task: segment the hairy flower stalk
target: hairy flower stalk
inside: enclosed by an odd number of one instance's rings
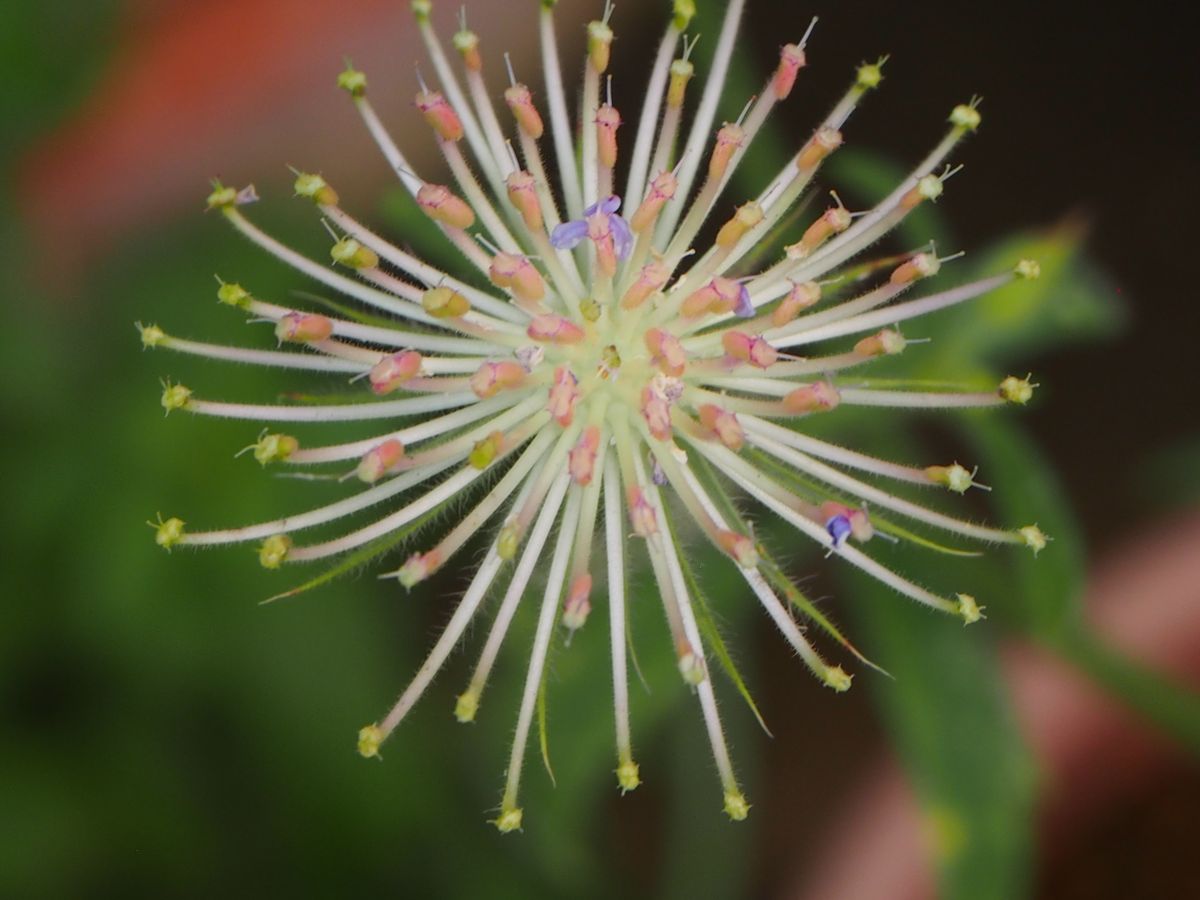
[[[610,101],[611,8],[588,26],[580,106],[573,124],[555,39],[554,1],[542,0],[539,16],[545,98],[538,100],[509,60],[509,84],[500,89],[484,81],[482,41],[465,25],[453,37],[457,66],[433,28],[428,0],[412,3],[433,66],[414,96],[445,166],[419,175],[369,104],[366,76],[350,67],[338,77],[406,191],[474,273],[458,279],[384,239],[342,209],[335,189],[318,174],[296,173],[295,193],[313,204],[334,237],[330,264],[306,258],[260,229],[245,212],[256,192],[215,185],[207,205],[267,253],[355,303],[332,315],[269,302],[230,282],[219,285],[218,299],[273,329],[277,348],[230,347],[175,338],[156,326],[139,326],[144,346],[349,380],[362,399],[266,405],[208,400],[179,384],[163,384],[164,408],[265,424],[248,450],[260,464],[326,472],[349,483],[345,498],[298,515],[223,530],[192,531],[177,517],[152,523],[163,548],[257,542],[264,567],[334,559],[333,575],[392,550],[447,511],[463,509],[439,540],[424,543],[389,574],[409,589],[445,567],[462,564],[467,542],[485,534],[488,549],[428,657],[390,711],[358,735],[361,755],[374,757],[429,685],[491,594],[501,594],[478,664],[454,711],[461,722],[475,719],[504,638],[523,601],[538,596],[537,625],[496,825],[505,832],[521,826],[520,781],[550,646],[589,625],[595,605],[606,606],[611,640],[618,786],[625,792],[640,784],[630,733],[626,637],[626,585],[630,567],[649,560],[681,674],[698,699],[729,816],[741,820],[749,810],[729,760],[709,665],[726,659],[697,592],[687,546],[706,541],[732,565],[803,663],[824,685],[843,692],[852,676],[820,655],[792,616],[799,614],[862,660],[759,542],[734,497],[753,498],[842,565],[855,566],[916,602],[974,623],[983,610],[969,594],[935,592],[882,565],[867,550],[873,535],[912,538],[890,515],[970,540],[1043,548],[1047,539],[1037,527],[993,528],[938,512],[890,491],[889,482],[940,487],[961,494],[976,485],[975,472],[955,462],[913,465],[877,458],[812,436],[805,420],[851,406],[934,409],[1025,404],[1035,385],[1015,376],[980,392],[873,387],[857,374],[874,359],[907,351],[900,324],[1038,273],[1032,261],[972,283],[930,292],[920,285],[947,261],[928,248],[858,270],[878,273],[824,298],[830,282],[916,208],[942,195],[955,147],[981,123],[974,103],[956,107],[934,149],[875,208],[851,214],[838,199],[798,226],[779,256],[758,269],[745,262],[805,196],[817,196],[821,163],[841,146],[851,113],[881,81],[881,63],[860,66],[846,92],[785,167],[753,197],[729,189],[749,146],[804,73],[808,35],[782,48],[776,68],[738,121],[714,127],[744,2],[731,0],[717,32],[713,65],[701,87],[691,57],[693,3],[678,0],[651,66],[640,116],[617,110]],[[375,436],[338,443],[316,437],[320,423],[378,422]],[[685,104],[700,90],[686,138],[679,139]],[[308,530],[336,524],[333,534],[306,541]],[[273,428],[311,424],[300,437]]]

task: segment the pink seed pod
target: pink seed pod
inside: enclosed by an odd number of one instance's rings
[[[765,217],[762,207],[756,201],[749,201],[738,208],[734,216],[725,223],[719,231],[715,240],[715,245],[723,249],[733,249],[738,242],[753,228],[762,223]]]
[[[817,282],[795,282],[789,292],[771,314],[773,324],[776,328],[787,324],[795,319],[801,311],[815,305],[821,297],[821,287]]]
[[[806,65],[806,55],[803,47],[795,44],[786,44],[781,48],[779,64],[770,84],[777,100],[782,100],[787,98],[793,89],[799,70]]]
[[[725,176],[730,162],[734,154],[743,144],[745,140],[745,133],[741,126],[735,123],[726,123],[717,133],[715,144],[709,161],[708,178],[713,181],[719,181]]]
[[[564,428],[570,425],[573,421],[575,408],[580,394],[575,376],[567,366],[558,366],[554,372],[554,381],[549,391],[547,409],[555,420]]]
[[[527,329],[527,336],[536,341],[563,345],[576,344],[583,340],[585,333],[578,325],[566,318],[554,315],[540,315],[533,318]]]
[[[844,231],[850,226],[852,219],[851,214],[839,204],[826,210],[818,219],[807,228],[800,241],[785,248],[785,252],[790,259],[800,259],[805,258],[832,236]]]
[[[934,254],[922,252],[915,255],[895,269],[888,280],[894,285],[902,285],[935,275],[940,269],[940,262]]]
[[[416,200],[421,209],[433,220],[455,228],[464,229],[471,227],[475,222],[475,213],[465,201],[458,197],[445,186],[426,183],[417,191]]]
[[[906,348],[906,342],[902,334],[894,329],[883,329],[875,334],[859,340],[854,347],[854,353],[864,357],[873,357],[899,354]]]
[[[778,351],[764,338],[735,331],[728,331],[722,337],[722,345],[730,358],[747,363],[758,368],[765,369],[776,362],[778,357]]]
[[[374,483],[397,467],[405,457],[405,445],[397,439],[389,439],[376,446],[366,453],[361,459],[356,470],[357,477],[362,481],[369,484]]]
[[[646,195],[630,220],[631,230],[636,233],[641,233],[651,226],[656,220],[664,204],[674,196],[678,187],[678,180],[674,173],[669,171],[664,171],[658,175],[651,181]]]
[[[603,104],[597,111],[595,121],[598,158],[601,165],[608,168],[612,168],[616,165],[618,153],[617,148],[617,131],[622,123],[621,117],[615,107],[609,104]]]
[[[532,100],[531,92],[527,86],[518,83],[511,86],[505,90],[504,95],[506,103],[509,107],[519,128],[525,135],[534,140],[540,139],[544,131],[544,123]]]
[[[641,392],[641,413],[653,437],[659,440],[665,441],[671,438],[672,430],[670,412],[670,405],[666,397],[652,385],[647,385]]]
[[[752,538],[732,531],[723,530],[716,533],[717,542],[722,549],[743,568],[750,569],[754,568],[758,565],[759,557]]]
[[[636,308],[646,301],[651,295],[660,290],[666,283],[670,276],[670,271],[665,263],[661,261],[654,261],[643,267],[639,273],[638,277],[626,292],[621,301],[622,309],[632,309]]]
[[[489,268],[489,278],[496,286],[510,289],[520,300],[535,303],[545,296],[545,282],[537,269],[527,257],[501,252],[493,258]]]
[[[538,232],[542,230],[544,222],[536,187],[536,181],[532,175],[526,171],[518,170],[510,174],[506,180],[507,193],[510,201],[520,214],[526,226],[534,232]]]
[[[377,395],[386,395],[418,375],[422,360],[420,353],[412,350],[407,350],[386,357],[376,364],[370,371],[368,376],[372,391]]]
[[[413,554],[397,572],[397,578],[404,587],[410,588],[425,580],[439,568],[442,562],[440,555],[436,549],[423,553]]]
[[[679,377],[684,373],[686,366],[686,355],[680,342],[673,334],[658,328],[651,328],[644,334],[644,343],[651,356],[652,360],[664,374],[674,377]]]
[[[649,503],[638,485],[630,485],[626,490],[629,519],[635,534],[645,537],[658,533],[657,520],[654,508]]]
[[[591,610],[590,597],[593,580],[589,573],[584,572],[580,574],[572,581],[565,598],[561,622],[564,626],[571,631],[576,631],[584,625]]]
[[[799,415],[811,413],[828,411],[836,408],[840,401],[840,396],[835,387],[827,381],[820,381],[803,386],[792,391],[783,398],[783,407],[790,413]]]
[[[735,414],[728,411],[714,404],[703,404],[697,411],[698,418],[702,426],[728,448],[736,452],[741,449],[745,441],[745,434]]]
[[[333,322],[323,315],[291,312],[281,317],[276,324],[275,333],[278,340],[282,342],[303,343],[322,341],[328,339],[333,331]]]
[[[486,362],[470,377],[470,387],[481,399],[493,396],[502,390],[518,387],[524,383],[527,373],[519,363],[508,360],[497,362]]]
[[[592,481],[595,474],[595,465],[601,438],[601,433],[599,427],[595,425],[589,425],[569,453],[568,470],[572,479],[579,485],[587,485]]]
[[[825,127],[818,130],[796,157],[796,167],[803,172],[810,171],[841,145],[843,140],[841,132],[835,129]]]
[[[458,115],[440,92],[423,90],[417,93],[414,103],[441,140],[456,142],[462,139],[464,135],[463,127]]]

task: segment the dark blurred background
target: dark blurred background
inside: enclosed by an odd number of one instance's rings
[[[1078,4],[748,4],[738,70],[750,87],[727,98],[730,118],[773,67],[779,46],[821,15],[798,87],[771,134],[796,147],[863,61],[890,52],[885,82],[847,127],[848,143],[871,150],[832,170],[832,184],[866,204],[872,164],[904,166],[929,148],[949,107],[980,93],[984,123],[938,208],[955,245],[985,259],[998,242],[1041,242],[1069,260],[1043,300],[1054,328],[1013,332],[1003,360],[1044,385],[1020,423],[1039,455],[996,490],[1030,489],[1060,523],[1037,586],[1062,601],[1088,642],[1002,612],[983,634],[891,617],[806,557],[795,570],[899,680],[860,672],[851,693],[835,697],[811,681],[731,582],[714,571],[712,594],[774,739],[764,737],[731,688],[723,694],[735,757],[755,808],[748,823],[725,822],[699,719],[667,660],[652,597],[635,616],[649,693],[635,688],[634,739],[646,784],[624,799],[613,792],[608,671],[602,629],[587,631],[554,663],[551,741],[557,788],[530,750],[524,835],[500,836],[484,819],[497,801],[532,621],[519,620],[478,726],[460,727],[448,713],[478,651],[478,632],[374,764],[353,753],[354,732],[385,709],[419,663],[465,578],[453,571],[409,595],[364,573],[281,605],[256,604],[286,585],[242,550],[163,555],[142,523],[159,512],[206,524],[243,523],[332,495],[327,486],[275,481],[231,454],[255,438],[253,425],[160,416],[157,379],[170,375],[213,395],[264,399],[286,384],[270,376],[139,351],[133,321],[156,321],[178,335],[210,340],[241,338],[243,324],[213,303],[213,272],[276,298],[307,286],[200,212],[210,175],[260,187],[259,221],[319,259],[327,249],[317,221],[291,201],[287,163],[324,172],[354,211],[386,230],[402,224],[390,175],[333,79],[346,55],[368,73],[377,104],[417,163],[433,148],[410,106],[413,61],[421,58],[406,4],[397,0],[17,0],[0,13],[0,144],[3,329],[0,394],[5,425],[0,684],[0,895],[18,897],[349,895],[536,897],[1200,897],[1190,850],[1197,803],[1195,687],[1200,681],[1200,424],[1194,399],[1200,314],[1189,286],[1198,182],[1191,38],[1169,10],[1146,6],[1108,18]],[[614,97],[630,123],[668,5],[617,4]],[[504,48],[537,84],[535,2],[468,4],[495,85]],[[1032,582],[999,550],[978,591],[997,609]],[[569,80],[594,2],[563,0],[557,15]],[[715,41],[719,3],[700,4],[701,61]],[[970,437],[931,433],[936,456],[970,445]],[[455,4],[436,3],[435,22],[445,40],[453,32]],[[1079,547],[1086,567],[1057,579],[1056,568]],[[1083,313],[1053,317],[1058,292]],[[936,777],[962,763],[962,782]]]

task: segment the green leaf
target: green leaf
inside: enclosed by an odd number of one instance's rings
[[[870,680],[884,720],[916,788],[942,886],[940,897],[1005,900],[1025,895],[1029,880],[1031,819],[1034,793],[1033,766],[1010,713],[998,662],[987,631],[979,626],[967,632],[959,621],[929,613],[857,571],[841,571],[839,580],[846,588],[863,641],[894,676],[894,681]],[[923,567],[932,581],[936,575],[935,563]]]
[[[1151,670],[1129,659],[1081,629],[1055,640],[1053,645],[1063,656],[1077,666],[1098,684],[1120,699],[1195,755],[1200,756],[1200,694],[1189,687]]]
[[[707,647],[714,652],[722,668],[733,683],[757,720],[763,731],[769,736],[773,736],[749,690],[725,643],[689,560],[680,547],[679,556],[688,590],[694,602],[694,611],[700,631]]]
[[[1041,267],[1041,276],[1035,280],[1018,279],[977,299],[924,318],[912,326],[913,334],[932,338],[932,344],[911,356],[921,372],[934,377],[1007,367],[1024,368],[1039,354],[1053,347],[1110,336],[1122,326],[1125,316],[1110,278],[1084,255],[1082,248],[1084,233],[1078,223],[1068,222],[1047,231],[1021,233],[1002,240],[957,264],[948,264],[939,282],[952,276],[958,284],[1008,271],[1021,259],[1035,259]]]
[[[1002,604],[993,604],[990,610],[996,617],[1031,634],[1045,638],[1060,633],[1064,627],[1078,622],[1078,603],[1083,584],[1085,565],[1082,537],[1063,490],[1045,456],[1008,415],[978,416],[962,423],[962,434],[973,449],[973,458],[994,488],[987,497],[997,523],[1008,528],[1037,523],[1052,541],[1037,557],[1023,548],[1002,548],[995,553],[1003,554],[1007,587]]]

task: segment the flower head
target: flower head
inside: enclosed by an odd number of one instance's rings
[[[237,284],[220,284],[219,300],[274,328],[260,349],[184,341],[155,326],[140,326],[144,346],[347,379],[363,392],[362,401],[268,406],[209,400],[178,384],[164,384],[165,409],[312,428],[296,436],[263,430],[249,448],[262,465],[326,469],[348,477],[346,498],[301,514],[225,530],[189,531],[177,517],[153,523],[161,546],[257,543],[262,564],[271,569],[391,550],[406,533],[474,490],[472,502],[435,543],[408,549],[392,575],[407,589],[463,558],[466,542],[483,533],[489,547],[426,661],[390,711],[359,734],[360,753],[377,757],[494,591],[502,595],[478,665],[455,710],[462,722],[476,717],[498,650],[536,574],[546,577],[497,827],[519,829],[521,772],[550,642],[586,627],[611,629],[618,787],[627,792],[640,782],[629,733],[625,617],[627,572],[645,558],[653,574],[681,676],[697,696],[731,818],[748,813],[722,736],[685,543],[696,534],[735,567],[762,608],[818,681],[840,692],[852,676],[823,658],[791,615],[814,610],[759,541],[731,495],[752,499],[842,565],[856,567],[917,602],[974,623],[983,609],[969,594],[939,594],[884,566],[866,550],[876,532],[909,533],[872,519],[876,509],[970,539],[1045,548],[1047,538],[1035,525],[1006,531],[936,512],[888,491],[889,480],[966,492],[976,473],[958,463],[913,465],[876,458],[811,435],[808,421],[846,407],[957,408],[1027,403],[1035,385],[1015,376],[982,393],[869,388],[855,374],[878,357],[907,352],[900,324],[1038,273],[1032,261],[975,282],[927,293],[920,285],[946,261],[923,249],[823,297],[823,286],[922,204],[941,196],[954,148],[981,123],[975,103],[956,107],[934,149],[875,208],[853,215],[840,202],[797,226],[797,239],[759,269],[746,261],[812,190],[823,161],[840,147],[850,115],[882,78],[880,64],[867,64],[792,159],[753,197],[732,197],[731,180],[767,118],[792,92],[806,65],[807,35],[782,49],[777,66],[739,121],[713,129],[743,2],[730,0],[689,132],[681,137],[682,111],[695,71],[683,33],[696,13],[692,3],[677,0],[651,70],[631,147],[617,138],[622,117],[600,93],[614,38],[606,16],[590,25],[577,129],[569,119],[554,31],[554,3],[540,4],[545,104],[510,71],[507,128],[482,73],[483,41],[463,27],[453,42],[463,60],[457,71],[433,28],[428,1],[413,4],[437,83],[419,85],[415,100],[445,161],[444,172],[417,175],[370,105],[366,76],[350,68],[338,77],[381,150],[430,223],[480,277],[459,279],[383,239],[342,209],[336,191],[318,174],[297,173],[295,193],[313,203],[335,233],[331,267],[306,258],[259,229],[244,212],[257,193],[216,185],[207,204],[264,251],[371,311],[371,316],[317,313],[262,299]],[[322,426],[340,422],[379,423],[374,437],[338,442],[314,437]],[[302,535],[361,513],[366,521],[315,542]],[[703,226],[729,206],[735,208],[710,245],[699,242]],[[552,149],[557,179],[542,164]]]

